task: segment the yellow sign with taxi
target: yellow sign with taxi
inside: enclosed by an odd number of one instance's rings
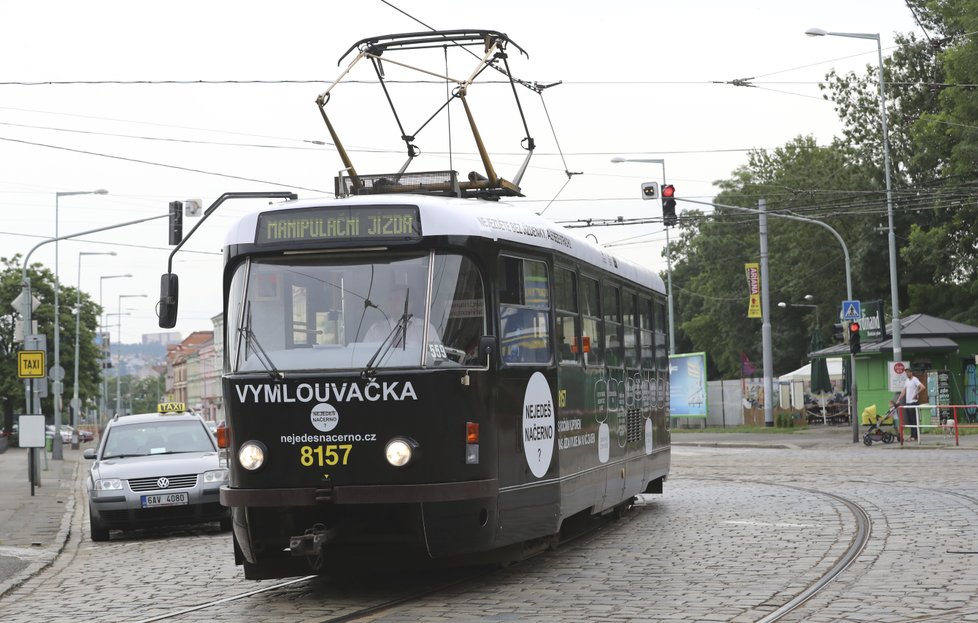
[[[18,378],[45,378],[45,351],[32,350],[30,351],[18,351]]]
[[[157,408],[158,413],[181,413],[186,411],[185,403],[181,402],[166,402],[162,403],[158,403]]]

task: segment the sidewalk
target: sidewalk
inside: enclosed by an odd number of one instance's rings
[[[716,428],[704,433],[694,429],[672,428],[672,442],[674,446],[741,447],[776,448],[786,449],[865,447],[862,440],[867,428],[863,426],[858,430],[857,442],[853,443],[852,429],[849,425],[835,426],[827,426],[815,425],[804,428],[792,429],[774,429],[770,432],[738,432],[734,427],[728,432],[714,432]],[[946,437],[940,433],[926,432],[921,437],[920,443],[907,441],[902,448],[907,449],[978,449],[978,435],[960,435],[959,446],[955,446],[954,436]],[[894,448],[901,448],[900,442],[889,443],[874,442],[872,447],[882,446]]]
[[[35,486],[33,497],[28,476],[28,449],[10,448],[0,455],[0,596],[52,562],[66,542],[76,501],[74,497],[76,480],[87,466],[82,458],[83,449],[94,445],[90,442],[73,451],[68,443],[63,448],[63,460],[55,461],[48,455],[46,466],[44,456],[40,458],[40,486]]]

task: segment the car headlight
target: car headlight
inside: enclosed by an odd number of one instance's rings
[[[390,440],[385,447],[385,455],[387,460],[392,466],[399,467],[403,467],[409,464],[414,457],[418,444],[412,440],[398,437]]]
[[[246,441],[240,448],[238,454],[239,464],[247,470],[252,471],[259,469],[265,461],[266,449],[264,445],[257,441]]]
[[[95,480],[94,487],[96,491],[118,490],[122,490],[122,480],[117,478],[110,478],[108,479],[99,479]]]
[[[204,471],[203,478],[204,483],[218,483],[228,481],[228,469],[219,469],[217,470]]]

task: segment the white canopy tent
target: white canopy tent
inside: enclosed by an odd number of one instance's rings
[[[810,394],[811,362],[802,367],[778,377],[780,405],[782,409],[803,409],[805,404],[805,394]],[[829,377],[834,386],[841,390],[843,379],[843,357],[828,357],[827,362]]]

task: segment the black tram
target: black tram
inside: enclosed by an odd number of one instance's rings
[[[626,508],[638,493],[660,493],[670,468],[669,389],[664,286],[654,271],[616,257],[536,215],[497,199],[518,194],[525,161],[512,184],[495,173],[466,100],[467,88],[490,65],[509,76],[505,35],[495,31],[443,31],[368,38],[358,43],[358,59],[370,58],[382,83],[400,63],[380,71],[379,57],[454,43],[445,51],[477,46],[477,68],[450,96],[462,102],[486,171],[461,181],[455,172],[404,173],[418,151],[407,131],[408,161],[397,175],[358,176],[324,110],[332,86],[316,101],[348,174],[337,179],[337,200],[289,200],[242,218],[230,231],[224,251],[224,373],[225,443],[230,455],[230,482],[220,493],[221,503],[232,509],[235,560],[252,579],[448,563],[518,559],[595,516]],[[168,271],[161,282],[160,325],[171,328],[176,321],[177,277]],[[288,193],[236,193],[240,196],[287,197]],[[527,133],[527,163],[534,143]]]
[[[225,371],[223,383],[230,454],[230,484],[220,492],[221,503],[232,508],[235,556],[251,579],[340,572],[375,555],[399,561],[468,560],[481,553],[521,551],[528,544],[545,542],[571,522],[628,505],[636,494],[661,492],[670,466],[667,353],[663,285],[654,272],[617,258],[522,209],[505,203],[407,194],[365,196],[323,201],[289,201],[243,218],[230,232],[225,249]]]

